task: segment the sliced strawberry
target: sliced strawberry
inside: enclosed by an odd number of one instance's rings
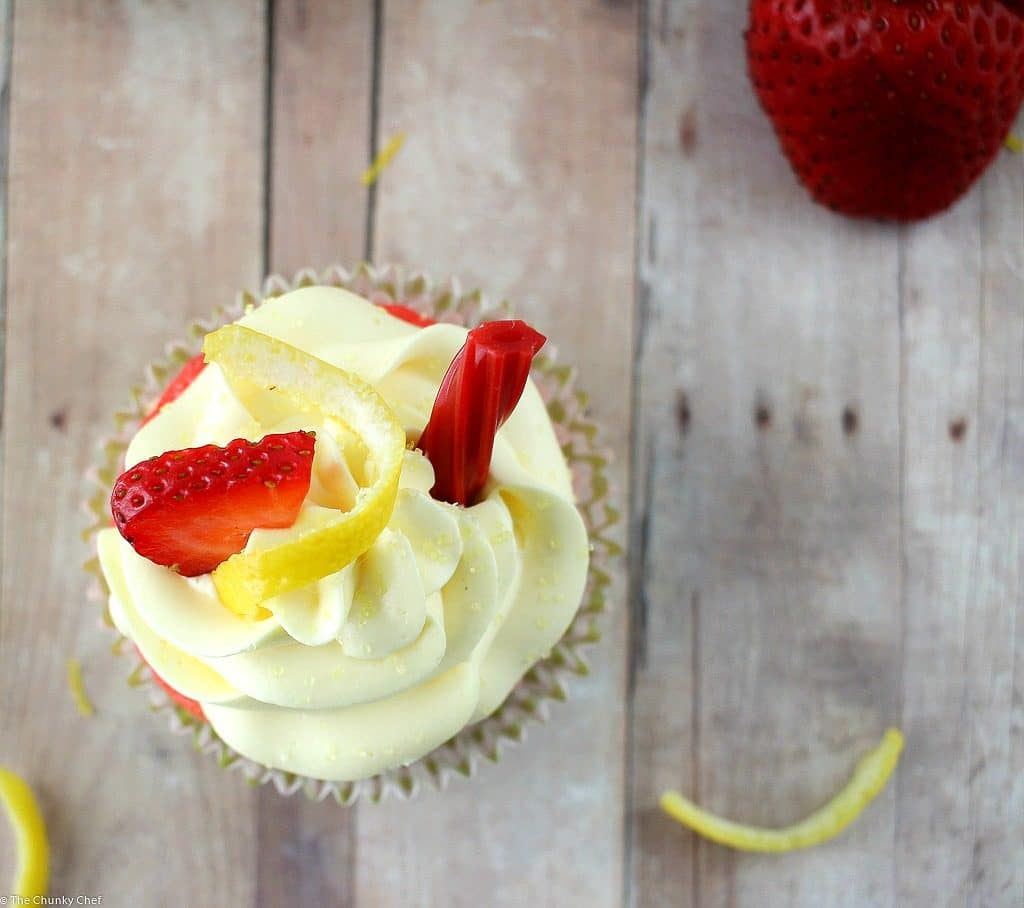
[[[244,548],[253,528],[286,528],[294,523],[310,485],[315,438],[313,433],[300,431],[266,436],[257,443],[238,438],[222,448],[214,445],[168,452],[138,464],[122,473],[115,482],[110,505],[117,529],[139,554],[158,564],[176,568],[185,577],[207,573]]]
[[[205,714],[199,702],[182,694],[174,688],[158,674],[151,664],[144,657],[140,649],[136,646],[136,652],[149,669],[155,682],[163,689],[174,702],[201,721],[206,721]]]
[[[174,378],[167,386],[151,410],[142,421],[142,425],[148,423],[164,406],[177,399],[189,386],[207,365],[201,352],[188,360]]]
[[[405,305],[396,303],[388,304],[380,303],[379,306],[393,316],[414,325],[418,327],[425,327],[436,324],[436,321]]]

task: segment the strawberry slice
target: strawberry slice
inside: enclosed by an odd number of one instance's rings
[[[201,352],[188,360],[175,377],[167,386],[151,410],[142,421],[141,425],[145,425],[157,415],[164,406],[177,399],[189,386],[207,365]]]
[[[293,525],[309,488],[315,440],[314,433],[300,431],[266,436],[257,443],[238,438],[224,447],[213,445],[163,453],[124,471],[115,482],[111,498],[111,509],[117,529],[139,554],[156,563],[175,568],[186,577],[208,573],[232,555],[242,550],[254,528],[283,528]]]
[[[524,390],[533,358],[546,341],[545,337],[521,320],[488,322],[470,331],[465,344],[455,357],[442,382],[428,423],[417,445],[432,463],[437,480],[430,493],[436,499],[464,505],[471,504],[485,485],[490,466],[496,432],[512,413]]]
[[[144,657],[140,649],[136,645],[135,649],[138,655],[147,666],[152,674],[153,679],[168,695],[177,704],[199,720],[206,721],[205,714],[199,702],[182,694],[174,688],[158,674],[151,664]]]
[[[396,303],[390,304],[380,303],[379,306],[393,316],[407,322],[419,327],[425,327],[436,324],[436,321],[403,304]]]

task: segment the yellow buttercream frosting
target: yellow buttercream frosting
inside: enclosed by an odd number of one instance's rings
[[[362,779],[415,760],[497,709],[521,676],[561,638],[579,607],[588,568],[587,534],[574,502],[570,474],[539,392],[532,382],[496,439],[490,478],[481,502],[463,509],[430,498],[434,470],[415,449],[405,452],[396,502],[388,523],[369,549],[337,573],[263,601],[259,620],[242,617],[222,604],[210,575],[189,579],[139,556],[112,528],[100,532],[99,560],[110,590],[109,610],[116,625],[168,684],[199,702],[217,734],[238,752],[267,766],[335,782]],[[238,321],[353,374],[377,390],[412,441],[424,430],[441,378],[466,337],[466,328],[443,324],[417,329],[341,288],[309,287],[270,300]],[[140,429],[127,450],[126,467],[165,451],[301,429],[317,432],[311,487],[294,528],[253,531],[246,552],[277,546],[337,509],[350,509],[373,470],[366,447],[349,427],[323,413],[303,409],[265,388],[231,386],[218,366],[210,363],[185,392]]]

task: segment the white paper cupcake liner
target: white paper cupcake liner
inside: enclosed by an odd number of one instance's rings
[[[377,269],[364,263],[352,271],[334,265],[321,274],[305,268],[290,281],[276,274],[265,280],[262,295],[242,291],[232,303],[215,311],[210,320],[192,323],[183,342],[169,345],[164,358],[147,368],[144,383],[132,389],[130,404],[114,414],[115,432],[100,444],[96,467],[90,472],[86,507],[90,522],[82,534],[93,555],[84,565],[92,579],[89,597],[103,604],[103,623],[116,638],[111,650],[132,662],[128,683],[147,692],[152,710],[168,714],[173,733],[191,736],[196,749],[215,758],[221,767],[240,773],[251,785],[271,783],[282,796],[301,792],[318,802],[332,798],[343,806],[365,801],[376,803],[389,796],[409,798],[423,786],[443,789],[453,776],[471,777],[482,761],[498,762],[505,748],[522,741],[530,724],[548,720],[551,704],[567,700],[570,680],[590,672],[583,650],[600,640],[600,617],[605,610],[613,566],[622,552],[613,535],[621,513],[613,504],[607,471],[611,456],[598,443],[598,427],[586,416],[587,396],[576,387],[575,369],[558,363],[551,343],[536,358],[532,376],[544,399],[572,473],[579,507],[590,537],[591,557],[588,580],[581,606],[569,629],[548,655],[527,672],[497,711],[415,762],[356,782],[330,782],[266,767],[239,754],[220,739],[207,722],[201,722],[172,701],[156,682],[132,644],[115,630],[105,606],[109,593],[95,554],[95,535],[110,523],[109,491],[122,468],[124,454],[142,419],[183,363],[199,351],[205,334],[240,317],[248,307],[302,286],[321,285],[344,287],[375,302],[400,302],[435,319],[472,327],[489,319],[509,317],[512,308],[505,301],[493,306],[478,289],[464,294],[456,278],[435,286],[425,275],[390,266]]]

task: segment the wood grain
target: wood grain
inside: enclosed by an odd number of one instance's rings
[[[0,5],[0,432],[2,432],[4,399],[3,386],[5,372],[6,338],[6,278],[7,230],[10,96],[10,69],[13,31],[12,26],[12,8],[10,0],[1,0]],[[0,507],[2,507],[2,484],[0,484]],[[2,551],[2,539],[0,539],[0,551]]]
[[[181,336],[186,319],[206,312],[258,277],[260,262],[264,26],[262,2],[226,3],[19,3],[15,11],[11,114],[4,476],[4,576],[0,662],[3,666],[1,761],[28,775],[41,797],[53,848],[52,894],[100,894],[112,905],[246,904],[253,898],[252,861],[254,794],[191,751],[186,740],[169,737],[165,719],[149,715],[143,698],[124,684],[128,664],[109,655],[110,636],[99,628],[98,604],[85,601],[84,550],[78,543],[83,476],[112,413],[167,341]],[[77,716],[65,682],[65,662],[79,656],[98,715],[89,721]]]
[[[696,840],[657,812],[657,795],[675,787],[723,815],[768,827],[793,822],[823,803],[843,784],[857,758],[898,717],[901,583],[899,551],[899,333],[897,233],[842,220],[811,204],[790,175],[741,65],[745,5],[682,0],[653,4],[647,28],[649,75],[644,132],[641,273],[633,500],[635,552],[633,581],[635,685],[633,715],[634,848],[630,905],[888,905],[892,882],[893,794],[888,791],[846,836],[824,848],[779,859],[741,855]]]
[[[380,141],[401,130],[408,136],[404,147],[380,180],[375,228],[378,258],[425,268],[435,275],[459,274],[468,285],[511,297],[520,313],[550,335],[568,362],[576,363],[619,458],[618,480],[625,480],[629,400],[637,52],[636,5],[575,2],[460,3],[387,3],[384,25]],[[505,754],[498,766],[484,764],[473,780],[414,801],[360,811],[358,905],[616,905],[622,899],[623,617],[619,591],[606,624],[606,641],[593,652],[594,674],[574,685],[568,705],[555,710],[552,724],[531,729],[526,744]]]
[[[789,174],[740,68],[744,6],[681,0],[652,4],[647,32],[650,72],[644,133],[640,321],[634,501],[638,548],[634,578],[637,683],[633,712],[636,827],[632,903],[656,906],[681,897],[692,905],[1019,905],[1023,897],[1022,866],[1021,528],[1024,481],[1021,453],[1023,196],[1019,160],[1000,160],[980,188],[946,216],[904,231],[844,221],[810,205]],[[659,790],[672,785],[727,815],[770,826],[792,821],[827,799],[886,723],[902,722],[909,744],[897,782],[851,831],[825,848],[780,860],[730,854],[673,828],[652,809]]]
[[[365,255],[367,192],[358,179],[368,160],[373,57],[373,0],[339,3],[328,0],[279,0],[274,6],[270,212],[269,269],[290,275],[302,267],[322,268],[333,263],[354,264]]]
[[[322,268],[332,263],[355,264],[365,256],[367,191],[358,181],[369,154],[374,12],[372,1],[340,4],[331,0],[282,0],[274,5],[270,124],[271,128],[268,271],[290,275],[302,267]],[[311,803],[300,795],[285,799],[266,786],[258,798],[258,905],[354,905],[358,822],[356,809],[340,808],[333,803]]]
[[[103,894],[105,905],[606,906],[1006,906],[1024,905],[1024,158],[1003,155],[977,190],[943,218],[901,230],[846,221],[812,205],[793,179],[749,88],[742,61],[745,0],[651,0],[647,2],[424,0],[37,3],[0,3],[0,238],[6,231],[2,587],[0,615],[0,762],[26,774],[40,793],[53,840],[53,894]],[[590,676],[526,743],[444,793],[355,811],[249,789],[173,738],[130,689],[84,594],[78,506],[94,445],[136,375],[188,321],[271,271],[354,261],[368,254],[508,296],[578,367],[632,499],[629,591],[620,582]],[[905,728],[908,748],[894,783],[851,830],[824,848],[780,858],[736,854],[696,839],[656,810],[657,794],[672,786],[729,816],[771,826],[795,820],[825,801],[890,722]],[[357,182],[371,149],[401,130],[408,140],[372,194]],[[63,675],[68,655],[79,656],[98,716],[77,716]],[[0,836],[0,880],[7,878],[7,839]]]
[[[903,721],[909,735],[908,760],[899,780],[896,901],[940,904],[1019,905],[1024,899],[1024,673],[1024,592],[1022,588],[1024,501],[1024,321],[1021,308],[1024,249],[1021,162],[1008,156],[996,164],[981,188],[946,216],[907,233],[903,242],[904,478],[905,641],[903,667]]]
[[[971,764],[968,774],[973,841],[969,905],[978,906],[1024,901],[1024,303],[1024,160],[1004,155],[981,186],[982,260],[981,285],[982,359],[979,368],[978,426],[979,492],[978,505],[982,523],[976,557],[976,597],[972,605],[972,630],[968,644],[968,700],[973,715]]]

